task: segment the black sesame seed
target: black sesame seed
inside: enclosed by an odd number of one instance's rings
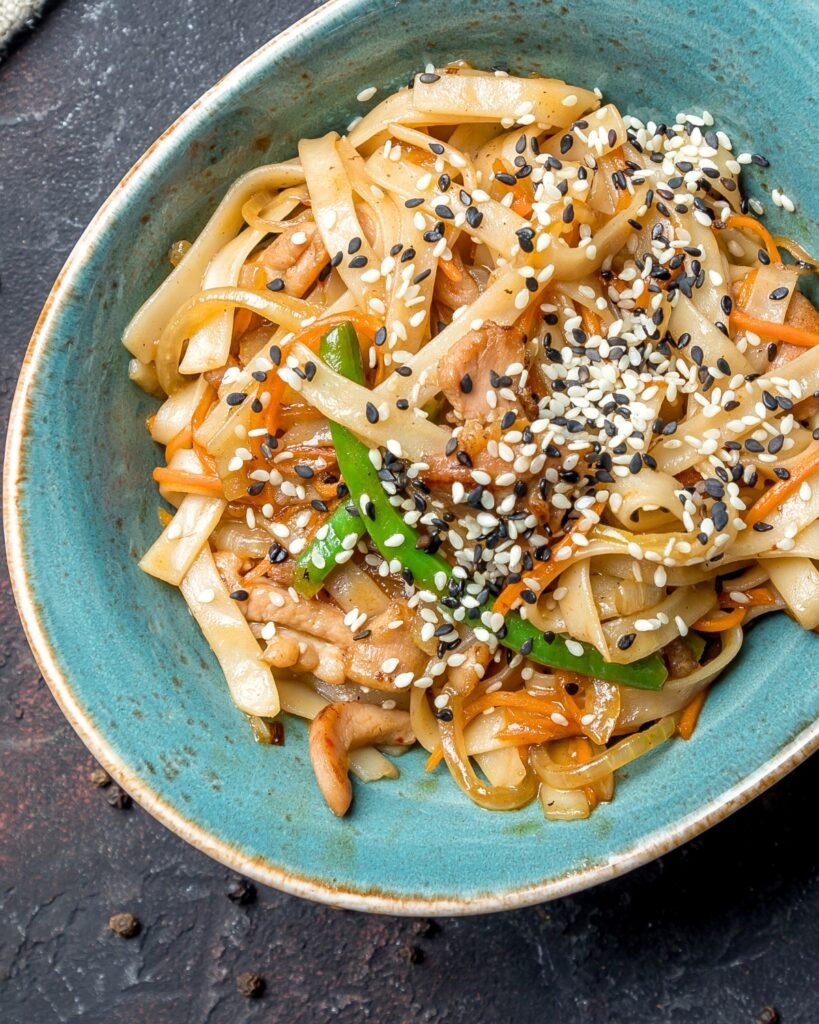
[[[412,209],[423,205],[424,199],[420,197],[415,197],[406,200],[404,204],[406,208]]]
[[[349,263],[349,267],[353,269],[359,269],[364,267],[367,265],[368,261],[367,257],[363,255],[357,255],[352,258]]]
[[[773,529],[773,527],[771,524],[764,522],[758,522],[753,525],[752,529],[757,532],[767,532]]]
[[[283,290],[285,287],[285,281],[281,278],[276,278],[267,283],[266,288],[271,291],[276,292]]]
[[[474,207],[469,207],[466,211],[466,220],[470,227],[474,229],[478,228],[483,219],[483,213]]]
[[[471,393],[473,389],[473,383],[469,373],[463,375],[460,382],[460,389],[462,393],[467,394]]]
[[[270,562],[276,564],[284,562],[288,556],[287,550],[278,543],[274,543],[269,548],[267,557]]]
[[[770,300],[780,300],[786,298],[789,293],[789,288],[784,286],[774,289],[769,295]]]
[[[425,72],[419,76],[419,81],[425,84],[431,84],[438,81],[441,77],[436,74]]]
[[[617,644],[618,648],[622,650],[626,650],[630,648],[636,639],[636,633],[629,633],[623,635],[618,639]]]
[[[369,423],[374,424],[379,421],[379,414],[377,408],[372,402],[368,401],[366,404],[366,417]]]
[[[294,468],[296,474],[303,479],[310,479],[314,476],[314,472],[312,468],[304,464],[297,464]]]
[[[241,392],[234,392],[227,395],[225,401],[230,406],[237,406],[243,403],[247,396]]]

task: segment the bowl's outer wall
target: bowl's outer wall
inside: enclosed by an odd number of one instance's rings
[[[148,804],[162,801],[164,819],[186,834],[184,819],[213,837],[198,842],[268,881],[331,899],[353,893],[398,900],[442,900],[471,910],[524,901],[602,877],[590,869],[645,850],[659,851],[675,826],[717,806],[723,794],[761,767],[819,718],[817,640],[780,615],[753,628],[738,662],[710,697],[694,742],[676,742],[619,778],[617,797],[583,825],[545,824],[537,806],[509,815],[485,813],[466,800],[442,772],[425,776],[418,752],[402,758],[399,782],[356,787],[355,813],[341,822],[327,812],[313,782],[302,723],[288,721],[284,749],[254,745],[245,720],[231,705],[217,665],[177,592],[140,573],[135,562],[158,533],[157,498],[149,473],[161,456],[142,426],[155,404],[129,384],[120,338],[128,319],[168,272],[165,255],[172,240],[194,237],[233,178],[262,161],[292,156],[299,137],[340,129],[363,110],[354,95],[367,84],[380,87],[374,103],[426,62],[464,57],[479,66],[506,60],[517,73],[536,71],[600,89],[629,112],[669,122],[681,110],[714,112],[738,148],[767,153],[773,169],[751,174],[745,189],[764,198],[762,180],[782,188],[798,201],[798,215],[785,217],[768,202],[774,227],[816,242],[817,202],[806,141],[814,139],[816,4],[804,5],[800,22],[780,5],[697,2],[668,6],[650,2],[474,2],[337,2],[311,16],[199,101],[118,194],[64,281],[70,287],[48,314],[48,348],[36,355],[25,410],[25,440],[16,499],[30,594],[55,659],[86,725],[111,751]]]

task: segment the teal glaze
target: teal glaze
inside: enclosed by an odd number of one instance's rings
[[[717,0],[693,0],[661,9],[651,0],[556,3],[487,0],[336,0],[257,53],[194,106],[116,191],[69,261],[39,327],[18,396],[8,451],[7,526],[16,592],[36,653],[57,697],[86,742],[150,811],[198,846],[262,881],[331,903],[390,912],[473,912],[530,903],[594,883],[657,855],[719,819],[790,768],[818,744],[817,640],[780,615],[753,627],[740,658],[710,697],[694,741],[672,743],[631,770],[612,802],[583,824],[545,823],[537,806],[512,814],[493,814],[474,807],[441,772],[427,777],[418,751],[400,759],[400,780],[356,787],[354,812],[340,822],[325,809],[310,771],[303,723],[287,721],[285,748],[260,748],[229,699],[219,669],[177,592],[140,573],[135,563],[158,533],[157,498],[149,473],[160,457],[141,425],[155,404],[130,385],[120,336],[131,315],[168,271],[165,254],[172,240],[193,237],[234,177],[267,158],[289,158],[299,137],[342,128],[363,109],[354,95],[371,83],[384,95],[426,62],[463,57],[480,66],[506,59],[517,72],[537,71],[594,87],[632,113],[665,121],[681,110],[711,109],[739,147],[769,155],[771,170],[752,169],[745,189],[754,196],[779,185],[798,203],[798,215],[789,217],[770,206],[769,224],[816,246],[819,208],[806,141],[814,137],[813,43],[819,23],[816,4],[744,2],[741,10]]]

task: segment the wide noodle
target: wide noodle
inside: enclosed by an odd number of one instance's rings
[[[366,783],[399,775],[393,757],[415,744],[481,808],[510,811],[538,798],[548,820],[581,820],[614,795],[617,770],[695,728],[709,686],[736,658],[751,620],[782,609],[805,630],[819,629],[819,320],[799,283],[817,264],[796,241],[772,237],[741,193],[739,171],[752,157],[736,153],[708,114],[640,122],[587,88],[459,64],[425,70],[343,132],[300,141],[294,159],[253,169],[235,182],[194,241],[168,239],[173,269],[124,332],[131,380],[163,400],[147,426],[166,458],[152,473],[163,500],[161,533],[139,562],[144,571],[180,589],[257,740],[276,744],[280,711],[309,721],[309,752],[322,796],[334,814],[346,814],[353,796],[348,771]]]

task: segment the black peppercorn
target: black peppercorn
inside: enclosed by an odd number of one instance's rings
[[[256,897],[256,889],[254,885],[246,879],[239,876],[234,876],[229,880],[225,891],[228,898],[232,902],[238,905],[246,905],[253,902]]]
[[[108,925],[109,929],[121,938],[129,939],[139,934],[141,927],[140,923],[136,917],[129,912],[120,912],[114,914],[109,918]]]
[[[263,978],[254,972],[244,972],[236,977],[236,987],[240,994],[249,999],[260,997],[265,989],[265,982]]]

